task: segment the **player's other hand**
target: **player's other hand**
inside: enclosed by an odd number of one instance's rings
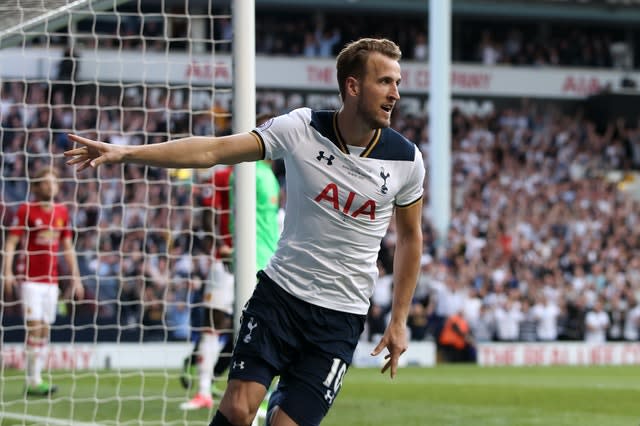
[[[102,164],[108,164],[119,163],[123,161],[127,148],[89,139],[73,134],[68,134],[69,139],[83,146],[72,149],[64,152],[64,155],[72,158],[66,162],[69,165],[78,165],[78,172],[89,167],[96,167]]]
[[[228,245],[224,244],[218,248],[218,254],[222,259],[227,260],[231,260],[231,259],[233,255],[233,248]]]
[[[400,356],[408,349],[406,326],[402,324],[395,325],[390,323],[380,341],[371,353],[372,356],[376,356],[380,354],[385,347],[390,352],[385,355],[385,362],[381,370],[382,375],[389,369],[392,380],[396,375]]]
[[[4,277],[3,281],[4,291],[5,300],[10,301],[12,301],[15,293],[15,289],[14,289],[16,281],[15,276],[12,274],[6,274]]]
[[[85,290],[83,285],[80,279],[74,279],[73,282],[72,290],[71,299],[80,300],[78,301],[84,300]]]

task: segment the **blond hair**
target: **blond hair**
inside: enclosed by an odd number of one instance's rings
[[[54,168],[50,166],[46,166],[39,168],[36,172],[31,175],[31,179],[36,183],[40,183],[44,178],[45,176],[50,175],[51,175],[57,178],[59,175],[58,171]]]
[[[402,54],[398,45],[387,39],[362,38],[347,44],[338,55],[336,64],[337,76],[341,99],[345,98],[346,81],[348,77],[363,78],[366,70],[366,63],[371,53],[376,52],[380,53],[396,61],[400,60]]]

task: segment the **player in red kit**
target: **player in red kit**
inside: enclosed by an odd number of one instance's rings
[[[34,175],[31,185],[33,200],[25,203],[20,206],[14,219],[7,238],[3,265],[5,290],[8,296],[12,296],[17,282],[21,281],[21,295],[24,318],[26,322],[26,395],[48,395],[56,392],[56,387],[42,380],[42,371],[49,341],[50,326],[55,320],[59,292],[58,283],[58,254],[61,248],[65,260],[69,266],[74,296],[81,300],[84,295],[76,255],[73,247],[68,210],[64,205],[56,204],[54,200],[59,188],[57,174],[53,169],[45,168]],[[19,281],[14,273],[14,257],[20,244],[19,259],[15,268]]]
[[[227,367],[229,358],[224,358],[221,363],[219,357],[223,351],[231,352],[232,338],[231,332],[234,297],[234,277],[230,267],[232,251],[232,237],[230,229],[230,178],[233,168],[229,166],[222,166],[214,169],[210,184],[201,200],[201,205],[206,208],[203,213],[203,226],[206,232],[212,233],[211,251],[214,257],[203,292],[204,315],[200,336],[196,343],[190,356],[185,359],[183,372],[180,378],[182,385],[187,388],[193,386],[192,377],[197,375],[197,385],[196,394],[191,400],[179,405],[184,410],[209,409],[213,406],[212,391],[212,383],[215,374],[221,374]]]
[[[191,377],[197,374],[198,378],[197,392],[193,399],[180,405],[183,410],[210,409],[213,403],[211,394],[221,396],[223,392],[212,385],[212,368],[214,378],[220,377],[230,364],[232,359],[228,356],[220,357],[221,353],[230,354],[233,349],[232,320],[234,300],[234,275],[232,266],[233,248],[232,234],[233,220],[231,213],[233,208],[233,166],[215,166],[207,198],[203,198],[201,204],[206,207],[212,207],[206,220],[213,220],[203,225],[210,233],[213,229],[215,245],[212,251],[214,257],[208,278],[205,283],[202,302],[205,309],[204,321],[201,336],[190,357],[185,360],[181,381],[184,387],[191,387]],[[264,268],[275,249],[279,235],[278,216],[280,188],[269,162],[258,162],[256,169],[256,268],[259,270]],[[257,124],[261,124],[273,117],[269,114],[261,114],[256,119]]]

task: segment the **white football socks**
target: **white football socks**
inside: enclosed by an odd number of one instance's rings
[[[199,378],[199,394],[209,395],[211,391],[211,385],[213,377],[213,368],[219,356],[221,348],[218,335],[216,332],[204,332],[202,334],[199,349],[198,376]]]

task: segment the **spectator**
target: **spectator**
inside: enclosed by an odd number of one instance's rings
[[[434,338],[438,342],[440,332],[447,318],[464,308],[466,296],[466,290],[463,285],[446,267],[442,266],[438,274],[440,277],[432,282],[433,288],[429,301],[428,312],[431,316],[430,321],[434,322],[433,326]],[[444,279],[444,283],[439,282],[439,278]]]
[[[461,310],[447,318],[444,325],[438,341],[441,350],[444,358],[448,362],[475,362],[476,357],[475,350],[475,342],[468,324]]]
[[[391,308],[393,275],[388,273],[383,264],[379,260],[378,265],[379,276],[372,297],[368,317],[368,340],[371,341],[382,335],[387,325],[388,314]]]
[[[493,308],[487,304],[482,304],[477,318],[472,322],[470,321],[471,332],[474,337],[475,341],[479,343],[484,342],[489,342],[494,340],[496,323],[495,322],[495,316],[493,312]]]
[[[120,261],[117,254],[113,249],[110,240],[103,240],[98,249],[98,255],[89,265],[92,273],[96,278],[91,280],[92,284],[87,286],[91,293],[93,298],[97,299],[99,310],[99,315],[106,318],[113,319],[117,311],[118,294],[120,285],[119,279],[120,267]]]
[[[619,341],[623,340],[623,333],[626,313],[628,310],[627,302],[622,298],[620,293],[616,293],[609,297],[606,303],[606,312],[609,318],[610,325],[607,331],[607,341]]]
[[[322,31],[318,30],[315,35],[318,47],[318,56],[323,57],[332,57],[334,53],[335,46],[340,42],[341,38],[340,31],[336,28],[336,29]]]
[[[587,304],[586,297],[583,293],[579,293],[572,299],[567,300],[565,305],[566,313],[566,321],[563,335],[559,337],[565,340],[573,340],[575,341],[584,339],[585,327],[585,318],[587,311]]]
[[[319,48],[318,43],[315,32],[307,31],[304,36],[303,55],[310,58],[318,56],[319,52],[318,53]]]
[[[176,277],[177,282],[173,292],[169,294],[167,302],[166,315],[166,324],[169,331],[169,337],[171,340],[184,341],[189,341],[191,334],[191,313],[189,304],[190,300],[189,298],[191,285],[188,278],[184,277]]]
[[[419,61],[428,61],[429,57],[428,55],[429,51],[429,46],[426,34],[423,32],[419,32],[416,36],[415,43],[413,50],[413,59]]]
[[[625,319],[624,332],[624,339],[627,341],[638,341],[640,337],[640,305],[634,297],[632,297],[629,304],[630,308],[626,315]]]
[[[504,303],[500,304],[495,308],[496,336],[498,341],[517,341],[519,336],[519,326],[524,317],[520,307],[520,303],[510,300],[506,300]]]
[[[605,343],[606,341],[607,331],[610,326],[610,320],[608,315],[603,308],[603,303],[601,300],[597,300],[592,309],[587,314],[585,320],[586,327],[585,338],[585,342],[590,343]]]
[[[537,339],[537,321],[532,311],[531,307],[531,303],[529,299],[525,297],[521,301],[521,310],[522,314],[520,319],[519,326],[518,340],[525,342],[535,342]]]
[[[553,341],[557,339],[558,335],[558,318],[560,315],[560,309],[556,303],[551,301],[547,295],[541,294],[538,299],[537,303],[533,306],[532,311],[537,323],[537,337],[539,341]]]

